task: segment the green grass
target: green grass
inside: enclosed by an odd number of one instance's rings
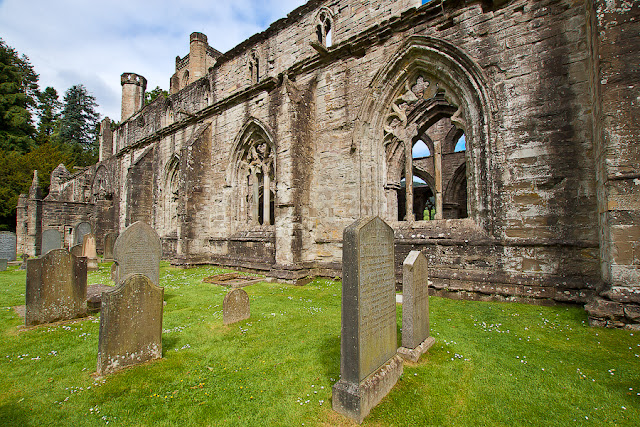
[[[340,282],[320,278],[303,287],[265,282],[245,288],[251,299],[251,319],[234,325],[222,326],[222,301],[227,289],[201,282],[202,278],[222,270],[211,267],[179,270],[162,263],[160,284],[165,287],[163,358],[101,379],[95,378],[99,318],[88,318],[23,330],[13,307],[24,304],[25,272],[13,268],[0,274],[0,425],[33,426],[67,425],[234,426],[352,425],[349,421],[331,411],[331,388],[340,374]],[[418,364],[405,364],[404,373],[391,393],[374,409],[363,424],[380,426],[469,425],[560,425],[639,425],[640,414],[640,332],[589,328],[582,308],[544,307],[516,304],[458,301],[430,298],[431,330],[437,342]],[[100,270],[89,274],[89,283],[108,283],[109,264],[101,264]],[[401,326],[401,309],[398,305],[398,325]]]

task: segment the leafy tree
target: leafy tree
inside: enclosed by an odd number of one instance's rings
[[[58,140],[63,146],[67,146],[71,153],[73,159],[78,166],[86,166],[97,162],[98,147],[99,115],[95,110],[97,106],[94,95],[93,97],[81,83],[73,86],[66,91],[64,98],[64,107],[59,122],[59,129]]]
[[[59,100],[57,91],[52,87],[47,87],[44,91],[39,94],[38,99],[37,113],[39,120],[36,136],[36,143],[39,145],[51,141],[54,132],[56,128],[58,118],[60,117],[60,112],[62,104]]]
[[[0,39],[0,149],[11,151],[25,152],[29,150],[33,142],[32,138],[35,134],[35,129],[32,122],[31,111],[37,105],[38,83],[38,77],[25,54],[20,57],[15,50]]]
[[[145,105],[147,105],[151,103],[157,98],[160,96],[166,98],[168,97],[168,93],[167,91],[162,89],[158,86],[156,88],[149,92],[145,92]]]

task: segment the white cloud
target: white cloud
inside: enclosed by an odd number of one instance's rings
[[[28,57],[36,72],[40,74],[40,87],[53,86],[62,98],[65,91],[74,84],[84,84],[97,99],[100,114],[118,120],[120,116],[120,75],[124,72],[134,72],[147,77],[149,90],[159,86],[168,91],[169,81],[175,67],[175,57],[188,54],[190,33],[198,31],[207,35],[210,46],[225,52],[302,4],[305,0],[193,0],[183,3],[172,1],[113,0],[109,2],[98,2],[82,0],[0,0],[0,36],[7,44]]]

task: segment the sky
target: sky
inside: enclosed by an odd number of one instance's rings
[[[26,55],[40,77],[39,82],[41,90],[49,86],[55,87],[62,101],[65,90],[76,84],[83,84],[96,99],[101,118],[107,116],[116,121],[120,119],[121,88],[120,76],[124,71],[143,75],[148,80],[147,91],[158,86],[168,91],[170,77],[175,72],[175,56],[184,57],[189,51],[189,35],[195,31],[207,34],[209,45],[222,52],[226,52],[252,35],[264,30],[273,22],[284,17],[306,0],[190,0],[186,2],[178,0],[110,0],[105,2],[89,0],[0,0],[0,37],[20,54]]]

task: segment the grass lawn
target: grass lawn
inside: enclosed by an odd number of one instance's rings
[[[162,263],[160,285],[165,287],[162,359],[99,379],[95,378],[99,319],[95,317],[21,330],[22,321],[11,307],[24,304],[25,272],[13,268],[0,274],[0,425],[31,426],[67,425],[226,426],[307,426],[350,425],[354,424],[331,411],[331,387],[340,375],[340,282],[320,278],[303,287],[274,283],[261,283],[244,288],[251,298],[251,319],[229,326],[222,325],[222,301],[227,289],[202,282],[202,278],[224,270],[208,267],[180,270]],[[640,332],[589,328],[582,308],[542,307],[518,304],[457,301],[432,297],[430,301],[431,331],[437,342],[417,364],[405,364],[404,373],[391,393],[372,412],[362,425],[388,426],[456,425],[460,426],[529,425],[552,426],[581,425],[640,425]],[[109,283],[109,264],[100,264],[100,270],[89,274],[89,283]],[[401,306],[397,306],[398,325],[401,326]]]

